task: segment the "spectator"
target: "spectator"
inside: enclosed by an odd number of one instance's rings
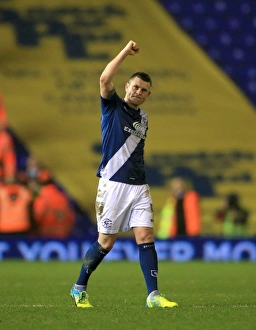
[[[6,109],[4,104],[2,95],[0,93],[0,113],[1,121],[1,125],[5,126],[3,127],[6,128],[7,126],[7,114]]]
[[[33,179],[37,179],[39,172],[40,168],[39,163],[35,156],[31,155],[29,155],[27,159],[26,168],[26,173],[28,178]]]
[[[75,219],[75,215],[73,210],[66,195],[58,188],[52,179],[51,175],[47,169],[41,169],[38,175],[38,180],[41,185],[41,189],[40,189],[38,194],[35,198],[33,204],[33,216],[37,227],[36,234],[41,237],[52,238],[57,238],[61,239],[70,236],[73,230]]]
[[[40,170],[40,166],[38,161],[35,156],[31,155],[29,155],[26,162],[26,169],[25,173],[27,178],[27,185],[31,191],[34,199],[36,197],[40,188],[40,185],[38,181],[38,175]]]
[[[200,234],[201,228],[201,214],[199,202],[199,196],[194,190],[189,190],[185,180],[180,177],[174,177],[170,182],[170,195],[161,211],[159,228],[157,232],[157,238],[161,239],[165,239],[177,236],[195,236]]]
[[[31,194],[28,188],[22,185],[16,181],[11,183],[3,183],[0,187],[0,235],[15,235],[28,234],[32,228],[31,208],[32,198]]]
[[[12,137],[7,130],[7,125],[6,112],[1,95],[0,96],[0,181],[3,182],[11,182],[15,179],[16,167],[16,154],[15,152],[13,139]]]
[[[223,199],[221,208],[216,211],[215,216],[215,220],[222,223],[222,233],[224,237],[242,237],[247,235],[247,228],[249,213],[246,209],[241,206],[239,196],[235,193],[231,193]]]

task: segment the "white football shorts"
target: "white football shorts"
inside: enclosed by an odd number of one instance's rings
[[[126,232],[130,230],[134,227],[153,227],[153,215],[152,200],[149,187],[147,184],[141,185],[132,185],[108,180],[100,178],[98,188],[96,199],[96,215],[98,228],[98,232],[105,234],[117,234],[119,231]]]

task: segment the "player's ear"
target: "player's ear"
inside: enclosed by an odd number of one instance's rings
[[[125,90],[126,92],[129,86],[129,82],[128,81],[125,85]]]

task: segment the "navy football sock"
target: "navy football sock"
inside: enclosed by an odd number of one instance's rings
[[[145,280],[147,288],[149,294],[153,291],[158,290],[157,276],[158,274],[158,263],[157,254],[155,248],[154,242],[150,243],[138,244],[139,254],[139,258],[140,264]]]
[[[87,286],[87,283],[91,274],[97,267],[103,259],[108,253],[109,251],[105,249],[96,241],[89,249],[86,254],[84,258],[82,267],[81,268],[80,275],[76,283],[78,285]]]

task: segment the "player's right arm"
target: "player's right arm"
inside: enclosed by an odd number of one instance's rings
[[[135,55],[139,52],[139,48],[137,43],[133,41],[129,41],[129,42],[118,54],[112,61],[108,63],[108,64],[103,71],[100,77],[100,93],[103,98],[108,99],[112,96],[115,91],[115,89],[114,85],[112,81],[120,66],[125,58],[129,55]]]

